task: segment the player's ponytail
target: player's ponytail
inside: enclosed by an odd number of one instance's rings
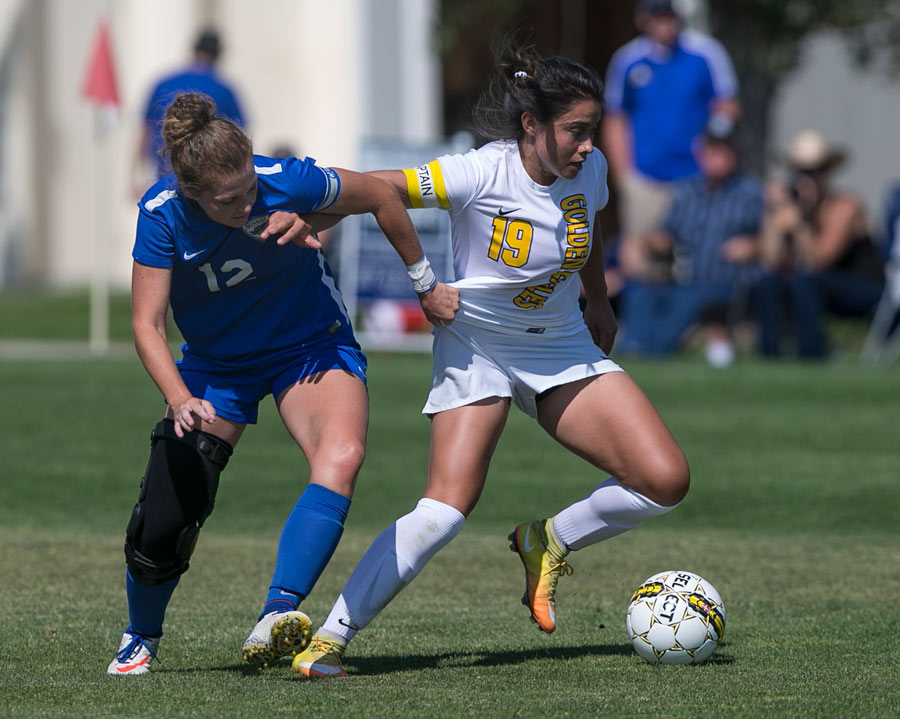
[[[216,116],[216,105],[212,99],[204,95],[192,93],[186,93],[177,96],[173,103],[167,108],[162,124],[163,154],[168,160],[184,193],[191,197],[214,186],[223,179],[229,178],[246,170],[252,159],[252,143],[239,127],[229,120]]]
[[[603,103],[603,84],[595,71],[573,60],[559,56],[542,58],[532,45],[518,43],[507,38],[497,51],[497,75],[479,99],[473,111],[475,131],[488,140],[520,138],[523,132],[521,117],[523,112],[530,112],[540,123],[547,123],[565,112],[577,101],[587,98]]]

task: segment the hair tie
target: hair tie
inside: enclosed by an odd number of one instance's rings
[[[526,72],[522,70],[521,70],[514,72],[514,76],[516,79],[520,79],[524,80],[528,78],[528,76]]]

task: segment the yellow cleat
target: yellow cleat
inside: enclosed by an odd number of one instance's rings
[[[556,539],[550,529],[551,519],[531,520],[518,526],[509,536],[511,543],[510,549],[518,554],[524,566],[526,583],[522,604],[530,609],[532,621],[537,623],[540,629],[549,634],[556,629],[555,596],[556,586],[560,575],[571,575],[574,569],[564,561],[568,552]]]
[[[291,671],[308,678],[343,677],[348,676],[341,665],[341,660],[347,645],[335,639],[317,633],[313,637],[308,647],[293,659]]]

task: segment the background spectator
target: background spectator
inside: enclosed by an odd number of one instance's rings
[[[886,261],[890,260],[897,237],[900,232],[900,181],[895,181],[890,184],[887,192],[881,230],[881,246],[882,256]]]
[[[866,317],[872,314],[884,287],[884,259],[872,240],[869,222],[861,200],[854,193],[832,189],[830,185],[833,170],[845,161],[845,153],[830,146],[821,134],[812,130],[803,130],[793,140],[786,160],[792,174],[788,182],[770,181],[767,190],[768,207],[761,237],[761,252],[765,273],[759,284],[758,303],[760,330],[760,351],[765,357],[779,355],[786,324],[790,321],[795,332],[797,355],[806,358],[821,358],[829,354],[823,321],[826,312],[852,317]]]
[[[648,234],[646,240],[648,247],[659,255],[671,254],[673,281],[664,283],[634,282],[628,287],[622,300],[621,318],[623,339],[617,348],[626,353],[661,355],[673,351],[688,328],[699,319],[704,323],[707,359],[713,366],[726,366],[734,360],[734,352],[728,330],[729,312],[740,298],[746,298],[751,284],[758,275],[758,234],[763,213],[762,182],[741,171],[734,124],[727,116],[714,116],[709,123],[697,153],[701,174],[675,183],[673,201],[661,228]]]
[[[133,190],[137,196],[142,195],[149,185],[170,171],[160,153],[163,143],[160,132],[163,118],[166,109],[178,94],[188,92],[200,93],[208,96],[216,103],[218,116],[230,119],[242,128],[246,127],[246,120],[236,93],[229,83],[217,72],[216,65],[223,49],[219,35],[215,30],[207,28],[198,34],[193,47],[193,59],[188,66],[159,80],[150,93],[144,113],[144,123],[136,152],[133,176]],[[153,166],[155,174],[152,178],[146,177],[146,164]]]
[[[671,183],[696,174],[698,170],[693,145],[712,114],[724,114],[735,120],[739,113],[738,84],[731,60],[722,45],[712,37],[683,29],[670,0],[638,0],[634,21],[641,34],[618,50],[611,59],[606,78],[606,108],[603,129],[603,144],[618,197],[622,268],[626,275],[643,279],[665,279],[669,264],[659,261],[641,242],[648,232],[658,227],[671,199]]]

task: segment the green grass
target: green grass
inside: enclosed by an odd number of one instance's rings
[[[241,664],[239,650],[265,595],[281,524],[306,480],[306,464],[267,401],[258,426],[247,432],[223,477],[215,512],[204,529],[194,559],[169,608],[161,662],[151,676],[129,681],[107,678],[104,671],[126,622],[122,546],[124,528],[146,459],[149,432],[163,410],[162,400],[137,361],[55,361],[0,361],[0,437],[0,715],[20,717],[221,716],[442,717],[894,717],[899,714],[900,628],[895,607],[900,588],[897,410],[900,398],[898,370],[861,368],[847,361],[820,366],[742,362],[726,371],[712,371],[697,361],[629,362],[627,368],[652,398],[689,456],[693,490],[679,509],[636,530],[571,556],[576,573],[559,584],[559,630],[549,637],[536,631],[521,604],[521,571],[504,538],[516,522],[557,510],[588,492],[603,477],[553,444],[531,420],[514,411],[496,455],[487,489],[463,531],[353,644],[346,658],[349,680],[311,683],[292,679],[287,661],[261,674]],[[414,504],[422,490],[429,425],[419,414],[431,371],[426,357],[376,354],[370,357],[371,422],[368,454],[342,543],[304,608],[317,623],[323,619],[347,575],[375,534]],[[650,574],[669,568],[690,568],[716,584],[729,612],[725,641],[711,662],[701,667],[650,667],[635,656],[624,633],[624,610],[632,590]]]
[[[82,290],[52,292],[34,291],[8,292],[0,294],[0,339],[23,339],[86,340],[89,332],[89,294]],[[122,292],[113,292],[109,299],[109,318],[110,340],[131,342],[130,315],[130,297]]]

